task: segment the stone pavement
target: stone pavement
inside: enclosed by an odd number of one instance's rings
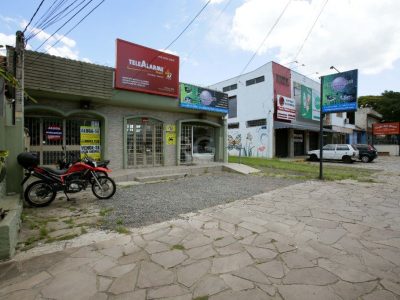
[[[398,164],[389,172],[377,173],[376,183],[360,183],[352,181],[330,182],[309,181],[187,215],[183,218],[132,230],[130,235],[119,235],[112,239],[85,246],[0,264],[0,299],[213,299],[366,299],[400,299],[400,160],[396,157],[389,165]]]

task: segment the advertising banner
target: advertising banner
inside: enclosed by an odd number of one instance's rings
[[[296,113],[295,100],[291,98],[282,96],[278,94],[277,97],[277,118],[283,120],[295,120],[296,116]]]
[[[86,126],[80,126],[80,158],[84,158],[86,152],[87,155],[95,160],[100,160],[101,156],[100,155],[100,127]]]
[[[179,91],[179,57],[153,49],[118,39],[117,39],[115,82],[115,88],[173,97],[178,97]]]
[[[320,119],[320,93],[316,90],[312,90],[312,120],[319,121]]]
[[[301,85],[301,116],[306,119],[312,119],[312,89],[303,85]]]
[[[358,74],[358,70],[353,70],[349,71],[325,76],[321,76],[322,98],[323,98],[322,113],[344,112],[353,111],[357,111],[357,96]]]
[[[211,90],[196,86],[184,83],[180,83],[180,106],[183,107],[192,109],[208,111],[224,113],[228,113],[228,95],[224,93],[217,91]]]
[[[373,130],[373,135],[395,135],[400,134],[400,122],[394,122],[390,123],[376,123],[372,124]]]
[[[62,139],[62,130],[60,126],[52,125],[54,126],[49,126],[46,130],[46,134],[47,140],[52,141],[58,141]]]

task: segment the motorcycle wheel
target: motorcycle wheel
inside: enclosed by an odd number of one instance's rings
[[[48,183],[46,181],[40,180],[32,183],[25,189],[24,196],[25,199],[28,204],[34,207],[43,207],[47,206],[54,200],[56,196],[56,192],[52,186]]]
[[[97,177],[102,177],[100,176],[108,177],[108,173],[103,171],[97,171],[95,172]],[[95,184],[95,181],[93,177],[91,177],[89,181],[91,182],[89,183],[93,185],[94,182]]]
[[[106,176],[101,176],[97,178],[97,180],[101,186],[99,186],[95,180],[92,184],[92,191],[95,196],[99,199],[108,199],[112,197],[115,193],[116,191],[116,187],[115,183],[110,177]]]

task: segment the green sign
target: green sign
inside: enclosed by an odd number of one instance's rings
[[[308,119],[312,119],[312,89],[303,85],[301,85],[301,116],[304,118]]]
[[[228,113],[228,95],[224,93],[217,91],[211,90],[196,86],[184,83],[180,83],[180,106],[182,107],[200,110],[211,111],[215,112]]]
[[[357,111],[357,96],[358,74],[358,70],[351,70],[351,71],[323,76],[321,77],[322,97],[323,102],[322,107],[322,113],[342,112],[351,111]]]

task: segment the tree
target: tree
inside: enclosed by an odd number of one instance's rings
[[[384,122],[396,122],[400,121],[400,92],[388,91],[385,90],[380,96],[363,96],[359,97],[358,102],[359,107],[363,106],[364,107],[370,107],[382,114]]]

